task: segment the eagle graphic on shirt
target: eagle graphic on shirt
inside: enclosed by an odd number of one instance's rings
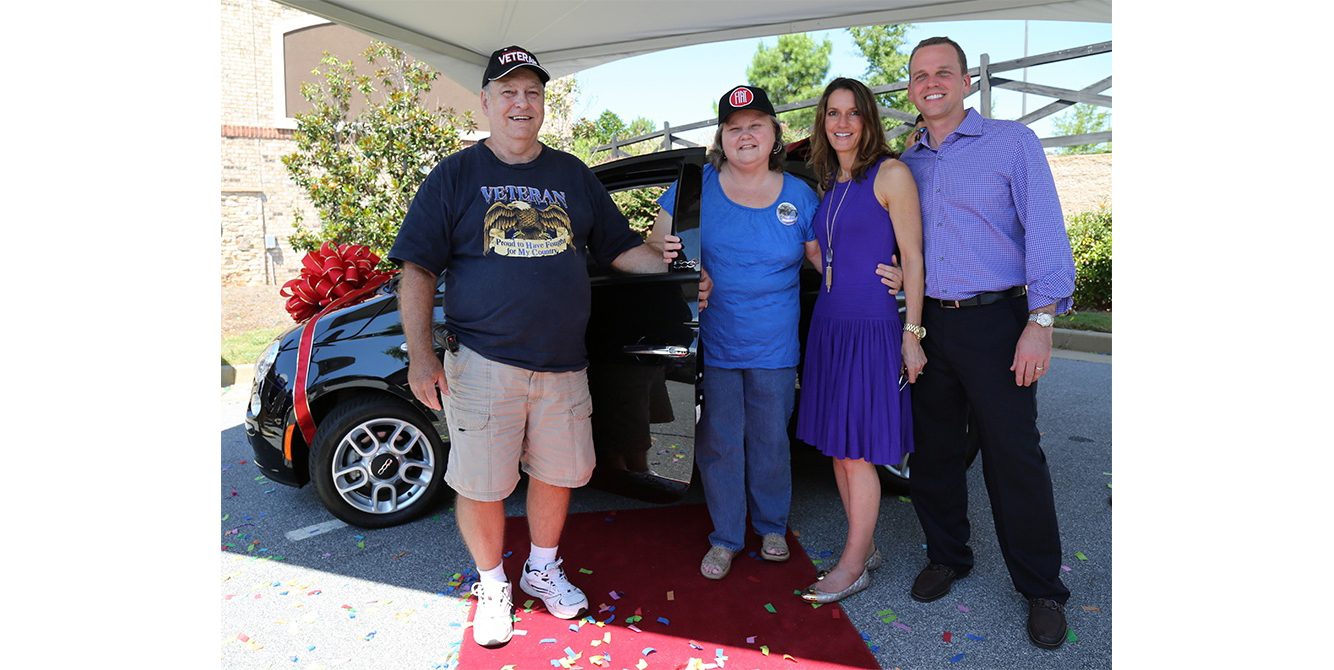
[[[511,203],[497,202],[491,205],[484,217],[485,248],[484,255],[493,252],[499,255],[513,257],[536,257],[556,255],[572,248],[573,244],[571,224],[564,209],[554,203],[540,209],[526,202],[519,201]]]

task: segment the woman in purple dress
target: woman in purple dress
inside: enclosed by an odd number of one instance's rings
[[[796,436],[833,458],[836,481],[848,520],[848,534],[839,564],[808,588],[802,597],[811,602],[833,602],[865,589],[870,584],[870,571],[881,563],[873,539],[881,498],[877,464],[899,463],[904,453],[912,451],[910,394],[902,380],[913,384],[927,362],[919,341],[926,333],[920,325],[924,292],[921,216],[916,185],[907,166],[893,157],[885,141],[880,116],[871,92],[859,81],[839,77],[828,85],[820,100],[811,139],[810,163],[824,190],[813,224],[821,251],[822,286],[810,323]],[[906,324],[900,319],[894,296],[886,292],[876,273],[878,261],[895,253],[901,261],[906,302]]]

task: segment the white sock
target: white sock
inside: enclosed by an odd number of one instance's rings
[[[541,569],[546,567],[547,564],[556,560],[558,551],[558,546],[549,548],[539,547],[538,545],[530,543],[530,555],[528,559],[528,565]]]
[[[491,569],[487,570],[483,570],[478,567],[479,580],[485,582],[496,582],[503,583],[508,582],[504,569],[503,562]]]

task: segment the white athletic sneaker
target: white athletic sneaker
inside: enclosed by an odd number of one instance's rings
[[[520,583],[521,589],[528,594],[542,599],[547,609],[555,616],[562,619],[574,619],[587,612],[588,601],[583,592],[569,582],[560,566],[564,559],[556,559],[539,571],[526,561]]]
[[[513,631],[511,587],[510,582],[490,583],[480,581],[472,585],[471,593],[479,600],[472,626],[474,641],[484,647],[493,647],[502,645],[510,641]]]

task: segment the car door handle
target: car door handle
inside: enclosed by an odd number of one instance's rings
[[[433,347],[436,353],[443,353],[447,349],[441,345],[437,342],[433,342]],[[406,341],[399,346],[400,351],[406,354],[408,351],[408,346]]]
[[[671,358],[682,358],[687,357],[690,353],[689,348],[680,346],[668,345],[627,345],[622,348],[623,353],[634,355],[656,355]]]

